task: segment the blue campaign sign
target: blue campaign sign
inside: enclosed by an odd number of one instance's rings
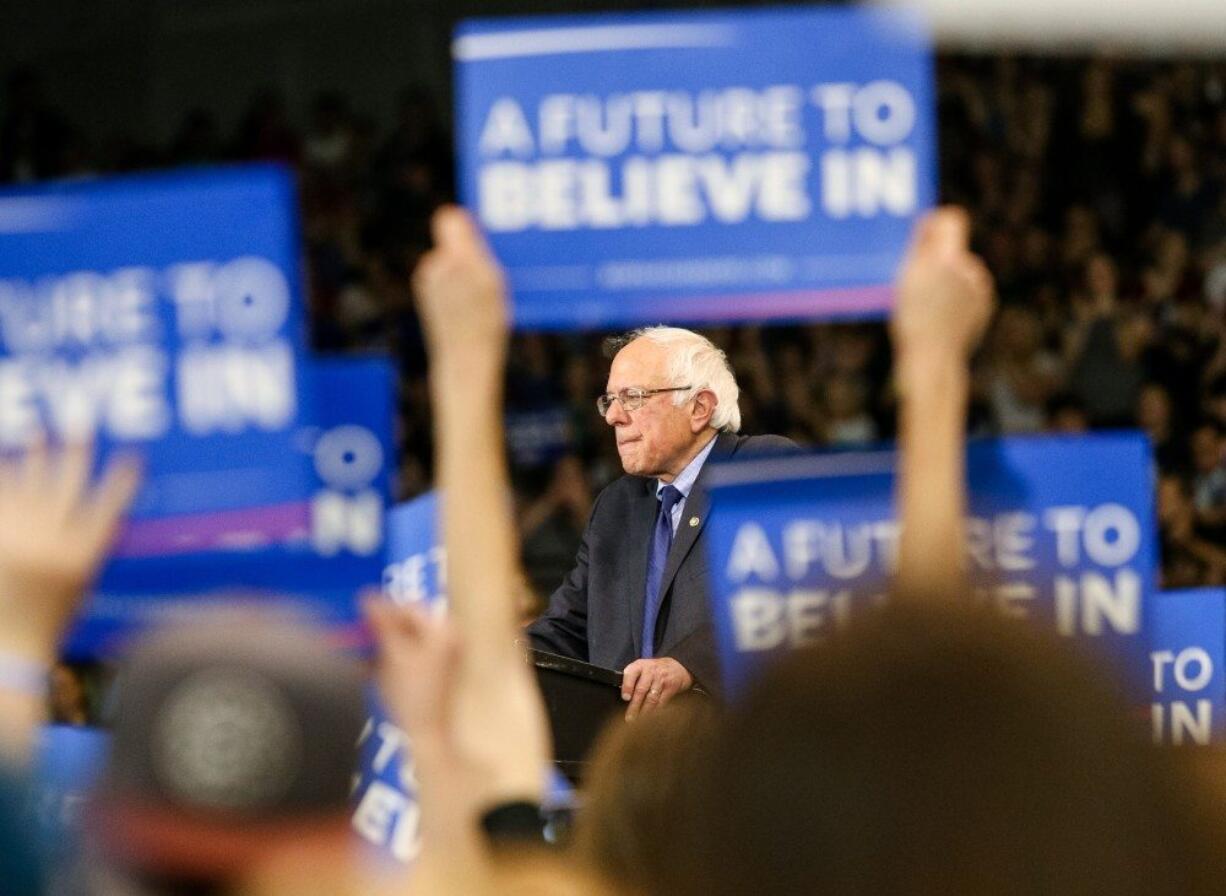
[[[431,491],[394,507],[388,515],[388,546],[383,575],[383,591],[396,602],[422,604],[443,610],[446,606],[446,586],[445,575],[446,553],[441,541],[439,514],[439,498],[436,492]]]
[[[304,398],[297,365],[305,343],[295,196],[291,173],[271,166],[251,167],[78,182],[0,193],[0,452],[16,452],[42,436],[50,441],[96,437],[104,446],[125,445],[144,459],[145,483],[116,551],[127,557],[220,549],[249,538],[279,539],[304,524],[308,468],[290,444]]]
[[[367,693],[368,718],[359,740],[358,768],[352,799],[353,808],[352,826],[359,837],[373,848],[376,854],[407,864],[415,859],[421,848],[420,811],[416,797],[418,785],[407,735],[388,716],[374,688]]]
[[[967,447],[969,499],[967,566],[975,594],[1007,615],[1038,620],[1065,635],[1101,645],[1136,691],[1148,695],[1148,663],[1142,627],[1156,569],[1151,451],[1141,434],[1117,433],[1072,437],[1038,437],[975,441]],[[733,691],[742,686],[762,662],[781,649],[819,642],[852,613],[885,599],[896,566],[899,529],[893,509],[894,454],[829,455],[728,463],[712,470],[709,557],[717,627],[728,685]]]
[[[364,589],[378,587],[384,564],[386,514],[394,454],[392,435],[394,371],[386,357],[314,358],[302,370],[302,380],[312,397],[310,419],[302,420],[286,440],[293,450],[293,463],[304,465],[309,473],[301,494],[309,513],[277,543],[258,538],[227,551],[196,552],[158,557],[118,557],[107,565],[91,598],[63,646],[65,655],[84,660],[117,653],[132,635],[150,625],[178,620],[220,603],[288,607],[333,630],[340,638],[357,643],[362,639],[356,596]]]
[[[932,204],[936,194],[936,140],[931,45],[925,25],[914,13],[896,10],[824,8],[482,20],[461,24],[455,42],[460,197],[476,213],[509,277],[517,326],[572,329],[677,322],[882,316],[893,302],[890,285],[916,214]]]
[[[82,810],[93,787],[102,773],[109,745],[109,733],[96,728],[60,725],[47,725],[42,728],[36,745],[33,772],[36,823],[45,848],[53,860],[72,859],[81,846]]]
[[[311,521],[311,542],[317,556],[339,559],[341,566],[361,565],[368,584],[378,584],[386,547],[385,518],[390,500],[394,458],[393,429],[395,371],[389,359],[383,356],[314,358],[308,368],[307,382],[312,386],[315,408],[314,420],[300,433],[311,458],[314,474]]]
[[[389,719],[376,691],[368,695],[369,717],[359,742],[359,765],[353,799],[353,826],[358,835],[383,855],[410,864],[420,850],[420,814],[416,799],[417,785],[407,734]],[[446,605],[444,570],[446,556],[440,540],[437,493],[430,492],[394,507],[388,515],[388,537],[383,579],[384,594],[397,602],[418,604],[443,613]]]
[[[1226,590],[1205,588],[1159,593],[1148,604],[1146,626],[1148,634],[1151,686],[1150,715],[1154,742],[1164,744],[1220,744],[1226,740]]]

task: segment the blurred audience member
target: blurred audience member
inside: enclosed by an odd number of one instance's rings
[[[686,772],[699,778],[692,801],[676,811],[692,821],[675,827],[673,872],[648,893],[730,896],[761,891],[786,896],[824,892],[856,894],[1045,893],[1210,894],[1220,889],[1221,808],[1197,791],[1173,755],[1155,751],[1128,715],[1128,704],[1102,680],[1100,671],[1042,632],[965,608],[890,610],[861,623],[830,644],[791,655],[756,681],[716,735],[715,746]]]
[[[1044,428],[1046,405],[1061,380],[1059,362],[1055,355],[1045,350],[1041,341],[1041,324],[1036,314],[1028,308],[1014,305],[1003,309],[996,324],[987,385],[988,395],[996,430],[1005,434],[1040,432]]]
[[[715,730],[716,712],[709,700],[685,699],[668,704],[660,713],[646,716],[635,725],[610,724],[597,744],[584,777],[583,805],[574,835],[573,847],[576,858],[628,892],[638,894],[661,892],[660,882],[671,879],[678,864],[677,828],[688,823],[687,811],[694,803],[690,790],[698,781],[695,772]]]
[[[1191,484],[1193,506],[1195,510],[1197,524],[1213,542],[1226,545],[1226,439],[1221,426],[1215,422],[1210,421],[1202,424],[1191,434],[1191,445],[1193,476]]]
[[[1161,533],[1162,585],[1166,590],[1201,586],[1226,584],[1226,549],[1199,536],[1196,525],[1196,512],[1185,481],[1181,477],[1169,475],[1159,479],[1157,494],[1157,515]]]
[[[104,860],[95,873],[102,893],[154,895],[194,892],[234,893],[264,866],[295,862],[299,869],[299,885],[310,880],[315,892],[323,892],[323,880],[340,894],[360,872],[352,865],[349,793],[364,716],[363,678],[357,662],[338,655],[318,634],[287,621],[224,611],[154,634],[137,646],[120,673],[110,754],[102,783],[90,809],[91,831]]]

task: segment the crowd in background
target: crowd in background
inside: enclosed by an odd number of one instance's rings
[[[1164,588],[1226,584],[1226,63],[959,56],[939,60],[940,187],[943,200],[968,206],[975,219],[975,244],[997,278],[1001,310],[975,365],[970,431],[981,436],[1139,426],[1150,434],[1155,452]],[[303,235],[309,259],[309,307],[315,348],[339,351],[390,350],[402,372],[397,435],[401,451],[397,498],[407,498],[430,488],[432,446],[421,332],[409,294],[409,272],[428,245],[427,216],[454,192],[451,140],[437,102],[422,90],[404,90],[391,127],[382,127],[334,93],[319,95],[301,122],[272,91],[255,97],[234,133],[225,133],[208,110],[187,110],[175,138],[164,146],[83,134],[62,117],[32,71],[12,72],[0,105],[0,181],[11,182],[250,159],[288,161],[300,174]],[[599,347],[605,334],[522,334],[515,337],[508,380],[507,431],[526,569],[538,594],[547,595],[570,566],[595,493],[620,472],[614,446],[593,406],[608,369]],[[744,431],[782,433],[804,444],[837,450],[863,447],[893,438],[896,423],[889,340],[880,323],[725,327],[705,332],[728,353],[741,383]]]

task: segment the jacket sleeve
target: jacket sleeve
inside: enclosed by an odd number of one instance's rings
[[[670,649],[669,656],[679,662],[693,677],[695,687],[714,697],[721,697],[723,692],[721,670],[713,623],[707,623],[689,634]]]
[[[594,536],[594,524],[604,492],[596,499],[577,553],[575,566],[552,595],[545,613],[526,628],[532,647],[537,649],[584,661],[589,661],[587,630],[588,602],[588,562]]]

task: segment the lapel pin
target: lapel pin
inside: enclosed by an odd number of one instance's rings
[[[696,516],[692,516],[689,520],[689,527],[697,527],[700,523],[700,518]]]

